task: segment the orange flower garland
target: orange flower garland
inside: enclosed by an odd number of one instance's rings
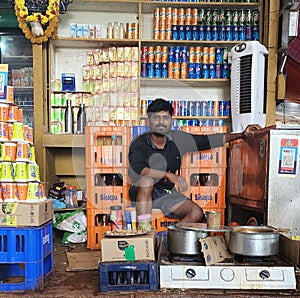
[[[36,13],[32,15],[28,16],[28,9],[24,6],[25,0],[16,1],[15,10],[20,29],[21,29],[27,39],[31,40],[32,43],[40,44],[47,41],[52,35],[52,39],[56,39],[58,34],[58,24],[59,4],[59,0],[51,0],[47,8],[45,16],[39,13]],[[45,31],[43,36],[38,37],[34,37],[29,27],[28,26],[27,22],[31,22],[36,21],[42,23],[40,24],[45,24],[49,23]]]

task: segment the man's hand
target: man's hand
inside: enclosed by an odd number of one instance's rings
[[[256,134],[256,133],[260,128],[261,130],[261,126],[257,124],[251,125],[253,124],[249,125],[248,125],[244,131],[243,130],[242,137],[243,139],[247,139],[247,140],[255,138]]]
[[[184,177],[169,172],[168,174],[167,172],[167,178],[168,180],[176,185],[177,185],[179,193],[187,190],[188,186],[188,185]]]

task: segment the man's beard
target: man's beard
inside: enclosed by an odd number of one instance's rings
[[[151,133],[158,137],[163,137],[167,134],[161,133],[157,133],[159,132],[152,131]]]

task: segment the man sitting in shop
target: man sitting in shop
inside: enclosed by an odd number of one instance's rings
[[[250,125],[241,133],[222,133],[207,135],[196,135],[181,131],[171,130],[172,125],[173,107],[169,102],[159,97],[151,103],[147,109],[147,113],[150,129],[150,131],[135,138],[130,145],[129,152],[129,174],[132,183],[129,193],[132,204],[136,206],[138,215],[151,213],[152,208],[161,209],[166,216],[180,219],[180,222],[191,223],[203,222],[203,211],[201,207],[181,193],[187,190],[188,185],[186,180],[178,174],[181,164],[182,156],[187,152],[194,152],[223,146],[226,143],[241,138],[253,138],[255,135],[255,131],[259,129],[260,125]]]

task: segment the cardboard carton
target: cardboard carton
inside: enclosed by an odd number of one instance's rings
[[[0,226],[39,226],[53,219],[54,214],[53,203],[53,199],[48,199],[38,203],[14,202],[0,202]]]
[[[122,261],[147,260],[155,261],[156,257],[156,235],[155,230],[144,235],[125,237],[105,237],[101,239],[101,262]],[[130,250],[134,252],[134,259],[129,259],[127,255],[133,255],[125,251]]]

